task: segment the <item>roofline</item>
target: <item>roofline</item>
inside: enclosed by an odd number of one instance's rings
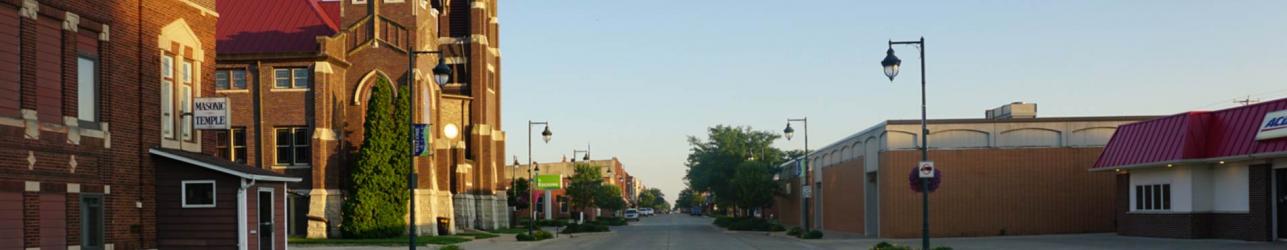
[[[1077,122],[1100,121],[1141,121],[1159,118],[1167,116],[1089,116],[1085,117],[1059,117],[1037,118],[1023,118],[1001,119],[972,118],[962,119],[929,119],[926,123],[933,124],[970,123],[1009,123],[1032,122]],[[920,119],[914,120],[888,120],[886,124],[895,125],[920,124]]]
[[[1155,162],[1144,163],[1125,165],[1095,167],[1088,170],[1091,172],[1097,172],[1113,170],[1120,170],[1143,169],[1148,168],[1161,167],[1166,165],[1204,163],[1217,163],[1223,161],[1238,161],[1264,159],[1279,158],[1287,157],[1287,151],[1282,151],[1278,152],[1271,152],[1243,155],[1220,157],[1175,160]]]
[[[239,177],[246,179],[265,181],[300,182],[303,178],[291,177],[283,177],[262,175],[252,174],[230,170],[225,168],[179,155],[173,154],[154,148],[149,149],[149,153],[162,156],[194,165],[203,167],[212,170]]]
[[[819,152],[824,150],[841,144],[841,142],[845,142],[851,139],[870,132],[881,129],[890,125],[889,121],[883,121],[865,129],[835,141],[822,147],[817,148],[812,150],[802,157],[810,157]],[[919,120],[916,120],[917,124],[919,124]]]

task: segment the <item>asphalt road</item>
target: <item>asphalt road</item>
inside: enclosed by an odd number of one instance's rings
[[[621,249],[634,249],[681,250],[685,249],[702,250],[735,249],[817,249],[799,241],[777,237],[770,237],[760,233],[727,232],[712,225],[713,218],[674,214],[646,217],[628,226],[612,227],[613,232],[578,235],[574,238],[562,239],[567,235],[560,235],[561,239],[532,247],[526,249]]]
[[[835,235],[829,235],[823,240],[801,240],[784,236],[781,232],[770,235],[760,232],[735,232],[723,230],[712,226],[713,218],[684,215],[658,215],[644,218],[627,226],[612,227],[612,232],[578,234],[573,236],[559,235],[557,239],[534,242],[517,242],[511,234],[495,238],[478,240],[459,244],[463,249],[474,250],[581,249],[607,250],[616,249],[694,249],[707,250],[736,249],[865,249],[883,240],[902,245],[919,245],[919,239],[877,239]],[[1101,249],[1195,250],[1218,249],[1278,249],[1287,249],[1287,242],[1270,243],[1229,240],[1195,240],[1125,237],[1109,233],[1093,234],[1048,235],[962,238],[934,238],[934,246],[950,246],[959,250],[1033,249],[1062,250]],[[406,247],[382,247],[360,246],[341,247],[321,246],[290,246],[314,250],[407,249]],[[437,246],[426,246],[419,249],[433,249]],[[545,230],[553,232],[554,227]]]

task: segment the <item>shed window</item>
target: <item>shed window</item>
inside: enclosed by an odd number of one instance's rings
[[[212,180],[196,180],[192,181],[182,181],[182,207],[187,208],[210,208],[215,207],[216,196],[215,195],[215,182]]]

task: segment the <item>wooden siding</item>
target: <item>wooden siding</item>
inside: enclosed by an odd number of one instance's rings
[[[237,248],[237,230],[236,193],[239,186],[239,178],[179,162],[166,159],[158,159],[156,188],[157,226],[158,245],[160,249],[189,248]],[[216,194],[215,198],[216,206],[211,208],[182,208],[181,182],[185,180],[215,180]]]
[[[1114,175],[1087,172],[1103,148],[1035,148],[1019,149],[933,150],[929,156],[944,173],[941,187],[930,195],[930,207],[931,235],[935,237],[962,237],[1008,235],[1112,232],[1114,223]],[[908,238],[920,236],[921,212],[921,195],[910,190],[908,179],[911,169],[921,157],[919,151],[898,151],[880,153],[880,236],[888,238]]]

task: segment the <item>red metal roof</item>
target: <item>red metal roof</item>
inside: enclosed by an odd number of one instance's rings
[[[1275,152],[1287,152],[1287,138],[1258,141],[1254,139],[1267,113],[1287,109],[1287,98],[1252,105],[1209,112],[1189,112],[1120,126],[1100,156],[1093,169],[1212,158],[1217,158]]]
[[[319,50],[315,37],[334,35],[339,29],[333,17],[338,16],[338,2],[326,2],[320,3],[316,0],[221,0],[216,2],[220,16],[217,23],[217,51],[221,54],[294,52],[309,52]]]

